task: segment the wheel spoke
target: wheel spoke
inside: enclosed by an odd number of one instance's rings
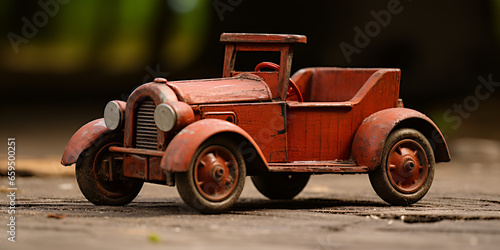
[[[413,156],[414,154],[413,150],[409,149],[411,148],[404,147],[400,147],[401,156],[402,155],[406,155]]]
[[[230,175],[229,174],[226,178],[226,182],[230,184],[233,182],[234,178]]]
[[[213,201],[219,201],[230,195],[233,191],[237,184],[235,181],[238,175],[238,165],[233,163],[236,161],[232,153],[225,147],[216,145],[205,148],[205,150],[200,153],[198,162],[195,168],[195,184],[202,195],[206,198]]]
[[[205,184],[206,185],[212,181],[213,181],[213,179],[210,175],[210,172],[211,170],[208,163],[206,161],[205,164],[207,165],[203,165],[203,164],[200,160],[200,164],[197,165],[196,173],[196,177],[195,179],[197,186],[198,186],[203,190],[207,189],[205,188]]]
[[[415,171],[415,174],[411,177],[413,177],[412,180],[412,184],[413,184],[417,183],[420,179],[420,177],[421,177],[419,172],[417,171]]]
[[[211,153],[207,153],[209,154],[206,154],[202,157],[200,158],[200,162],[203,166],[207,166],[208,165],[212,162],[213,162],[214,158],[215,158],[213,154]]]
[[[417,141],[410,139],[403,139],[394,145],[389,152],[388,168],[387,169],[389,178],[392,184],[399,190],[406,193],[410,193],[413,192],[422,186],[426,179],[428,166],[426,155],[421,146]]]
[[[199,166],[204,167],[208,164],[202,159],[201,161],[200,159],[200,163]]]
[[[391,153],[389,157],[390,157],[389,164],[392,165],[396,166],[396,167],[402,164],[403,160],[402,155],[395,150],[395,151]]]
[[[395,171],[397,167],[396,165],[392,164],[391,165],[390,163],[389,168],[391,171]]]
[[[420,171],[424,169],[424,166],[420,164],[417,164],[417,169]]]

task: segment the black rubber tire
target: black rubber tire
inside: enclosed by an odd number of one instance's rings
[[[202,213],[207,214],[221,213],[229,209],[237,200],[241,194],[245,183],[246,173],[246,169],[245,162],[236,144],[228,138],[221,136],[216,136],[209,139],[200,146],[195,153],[190,165],[189,170],[185,172],[176,173],[176,184],[178,192],[185,203],[196,210]],[[238,165],[237,167],[238,173],[236,180],[234,189],[228,194],[227,198],[219,201],[213,201],[208,199],[202,195],[195,184],[194,167],[200,155],[204,150],[212,146],[220,146],[228,150],[233,156]]]
[[[96,205],[101,205],[120,206],[128,204],[133,201],[140,191],[143,185],[143,180],[127,179],[122,179],[111,181],[102,180],[102,174],[98,174],[100,167],[99,162],[113,154],[107,150],[111,145],[121,146],[123,142],[123,133],[110,133],[104,135],[98,139],[87,149],[81,153],[76,165],[76,178],[80,189],[84,196],[91,202]]]
[[[268,198],[272,200],[287,200],[292,199],[302,191],[307,184],[311,174],[293,173],[269,173],[269,174],[251,177],[252,181],[259,192]]]
[[[385,144],[382,160],[382,164],[373,171],[369,173],[369,177],[371,184],[378,196],[391,205],[407,206],[417,202],[423,198],[429,190],[432,184],[434,176],[434,172],[435,160],[433,151],[426,137],[417,130],[406,128],[402,128],[391,133],[388,137]],[[397,186],[391,182],[388,164],[388,155],[392,148],[399,142],[408,139],[418,143],[426,154],[419,157],[419,162],[421,162],[423,157],[426,157],[428,165],[427,172],[427,176],[422,180],[422,184],[416,188],[416,190],[409,192],[403,192],[397,188]]]

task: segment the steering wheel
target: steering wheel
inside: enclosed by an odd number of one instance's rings
[[[287,100],[292,100],[296,98],[299,102],[303,102],[303,97],[298,87],[290,77],[289,82],[289,86],[287,94]],[[261,72],[261,69],[266,68],[272,69],[277,72],[280,68],[280,66],[274,63],[270,62],[262,62],[257,65],[256,66],[254,70],[257,72]]]

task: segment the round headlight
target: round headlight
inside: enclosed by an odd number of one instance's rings
[[[177,116],[175,110],[169,105],[165,103],[162,103],[156,107],[154,114],[154,118],[156,126],[162,131],[165,132],[171,131],[174,127],[177,121]]]
[[[105,124],[108,129],[113,130],[117,129],[122,123],[123,119],[123,112],[121,108],[119,103],[116,101],[109,101],[104,110],[104,118]]]

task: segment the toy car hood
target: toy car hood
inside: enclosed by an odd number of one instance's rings
[[[226,78],[183,81],[177,81],[167,82],[167,85],[176,93],[178,100],[191,104],[224,103],[245,102],[254,101],[258,102],[271,100],[272,96],[269,88],[262,78],[252,74],[247,73],[243,73],[234,77]]]

